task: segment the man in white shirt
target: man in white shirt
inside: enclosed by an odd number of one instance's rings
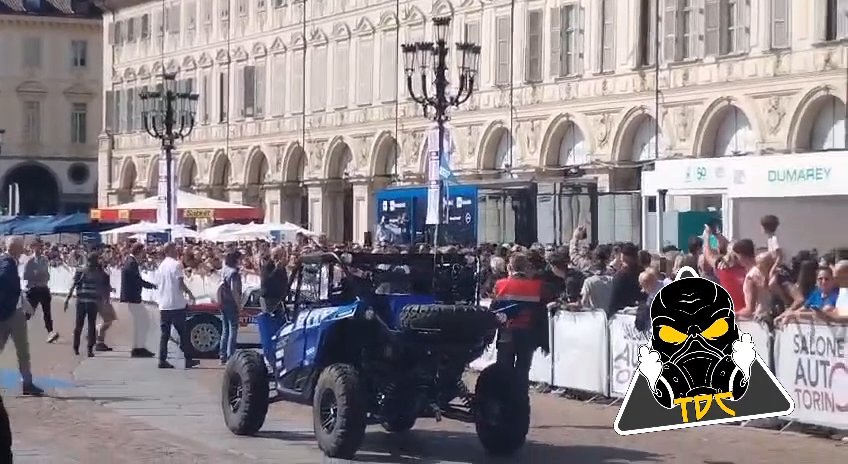
[[[160,323],[159,368],[164,369],[175,368],[167,361],[168,349],[172,326],[177,331],[180,341],[180,347],[183,352],[185,360],[185,368],[191,368],[197,366],[200,362],[190,357],[186,348],[188,341],[188,335],[185,331],[186,314],[189,301],[194,302],[194,296],[185,284],[183,267],[178,258],[177,250],[174,243],[167,243],[163,250],[165,258],[157,269],[156,280],[157,289],[156,294],[160,312]]]
[[[838,316],[848,316],[848,260],[840,260],[834,267],[834,276],[836,281],[840,288],[835,307]]]

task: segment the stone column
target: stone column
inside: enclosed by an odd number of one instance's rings
[[[301,207],[303,200],[307,195],[307,191],[300,182],[296,183],[295,182],[283,184],[280,191],[281,218],[281,222],[286,221],[299,225],[308,223],[309,217],[302,217],[302,211]]]
[[[239,187],[230,187],[226,189],[227,195],[227,201],[231,203],[239,204],[243,204],[244,196],[244,192],[243,188]]]
[[[265,217],[264,219],[266,223],[281,223],[287,219],[284,219],[285,213],[285,200],[282,187],[278,185],[264,187],[264,209]]]
[[[346,186],[346,182],[337,179],[325,181],[323,192],[324,203],[323,204],[323,231],[330,242],[339,242],[343,241],[344,237],[345,213],[344,208],[344,191]]]
[[[308,229],[314,232],[321,233],[328,233],[325,229],[326,225],[325,216],[325,198],[324,191],[325,187],[322,181],[306,182],[308,203]]]
[[[353,182],[353,241],[357,243],[364,243],[365,233],[373,229],[375,218],[372,184],[369,180],[358,180]]]
[[[132,195],[134,199],[134,201],[140,201],[145,199],[149,197],[150,195],[147,189],[145,188],[136,188],[132,190]]]

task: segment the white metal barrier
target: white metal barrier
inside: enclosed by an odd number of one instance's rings
[[[788,324],[782,329],[775,332],[775,361],[777,378],[795,400],[795,408],[790,417],[799,422],[841,429],[848,429],[848,360],[846,348],[846,334],[848,326],[842,325],[826,325],[808,321]]]
[[[608,325],[606,315],[603,311],[558,311],[551,319],[551,346],[553,369],[552,385],[572,389],[608,395],[609,383],[608,348],[609,350]]]
[[[648,333],[637,330],[635,326],[636,315],[628,314],[616,314],[609,322],[609,332],[610,372],[609,376],[610,384],[609,395],[616,398],[624,398],[633,376],[637,374],[639,351],[639,346],[647,344],[650,340]]]

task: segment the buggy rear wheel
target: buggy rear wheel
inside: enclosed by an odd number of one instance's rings
[[[511,455],[524,445],[530,422],[530,408],[528,392],[517,379],[514,370],[496,364],[488,367],[481,372],[476,384],[473,406],[475,425],[479,440],[487,452],[496,455]]]
[[[226,365],[222,382],[222,408],[225,422],[229,430],[237,435],[253,435],[259,431],[264,423],[267,414],[269,403],[269,378],[263,357],[259,352],[244,350],[238,350]]]
[[[313,426],[318,445],[325,455],[332,458],[352,459],[364,440],[366,424],[366,405],[358,371],[351,364],[332,364],[324,370],[319,377],[314,391],[313,404]]]

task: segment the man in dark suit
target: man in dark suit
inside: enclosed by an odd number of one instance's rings
[[[133,321],[133,347],[131,351],[131,357],[138,358],[149,358],[154,357],[154,353],[145,348],[150,322],[150,316],[146,307],[142,302],[142,289],[155,289],[156,285],[143,279],[140,272],[139,260],[143,258],[145,253],[144,244],[136,242],[131,249],[131,254],[127,258],[122,269],[122,276],[120,294],[120,301],[127,304],[130,313]]]
[[[23,253],[24,248],[22,239],[18,237],[6,237],[6,253],[0,256],[0,351],[1,353],[10,337],[14,342],[17,356],[19,369],[22,379],[22,391],[24,395],[40,396],[44,393],[42,389],[33,384],[26,318],[28,314],[32,315],[32,310],[26,298],[22,298],[22,293],[18,268],[20,257]]]

